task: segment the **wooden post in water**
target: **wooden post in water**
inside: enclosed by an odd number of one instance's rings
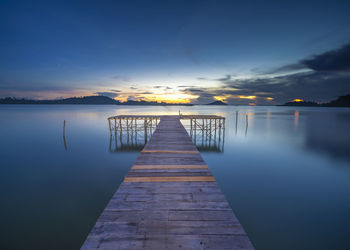
[[[238,118],[238,111],[236,111],[236,121],[235,134],[237,134]]]
[[[65,133],[66,122],[64,119],[63,126],[63,138],[64,146],[65,150],[67,150],[67,146],[66,142]]]
[[[144,139],[146,145],[147,142],[147,121],[145,117],[144,122]]]
[[[246,124],[245,137],[247,135],[248,125],[248,114],[246,114]]]
[[[64,119],[63,126],[63,135],[65,138],[65,133],[66,121]]]
[[[217,120],[215,117],[215,125],[214,138],[214,145],[216,145],[216,141],[217,127]]]
[[[112,136],[112,132],[111,127],[110,119],[108,119],[109,130],[110,132],[110,136]]]
[[[120,145],[122,145],[122,122],[120,117],[119,119],[119,123],[120,137]]]

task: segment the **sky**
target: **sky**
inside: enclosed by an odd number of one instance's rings
[[[219,99],[231,104],[270,105],[280,104],[297,99],[320,102],[327,102],[350,92],[350,1],[296,1],[248,1],[180,1],[89,1],[32,1],[0,0],[0,98],[7,97],[38,99],[52,99],[90,95],[104,95],[121,101],[138,100],[178,103],[208,103]]]

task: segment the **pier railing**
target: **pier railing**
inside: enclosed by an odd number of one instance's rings
[[[131,151],[140,151],[150,138],[159,122],[162,116],[138,115],[119,115],[119,116],[108,117],[108,121],[110,133],[110,143],[109,148],[110,152]],[[225,117],[213,115],[179,115],[178,117],[181,121],[191,137],[193,142],[200,151],[204,151],[223,152],[224,148],[225,128]]]

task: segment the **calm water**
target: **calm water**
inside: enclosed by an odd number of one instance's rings
[[[346,249],[350,244],[350,109],[275,107],[247,107],[241,106],[209,107],[205,106],[191,107],[137,107],[61,105],[42,106],[22,105],[0,105],[0,169],[1,215],[0,249],[78,249],[139,153],[135,152],[110,153],[107,117],[120,114],[178,114],[179,109],[185,114],[215,114],[227,117],[224,153],[202,153],[236,214],[257,249]],[[66,150],[62,136],[62,121],[67,120],[66,131]],[[248,129],[246,125],[245,114],[248,114]],[[239,111],[236,129],[236,111]]]

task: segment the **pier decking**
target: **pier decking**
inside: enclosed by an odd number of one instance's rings
[[[203,159],[177,116],[161,116],[155,131],[126,176],[123,182],[102,213],[83,245],[81,249],[254,249],[245,232],[234,214]]]

